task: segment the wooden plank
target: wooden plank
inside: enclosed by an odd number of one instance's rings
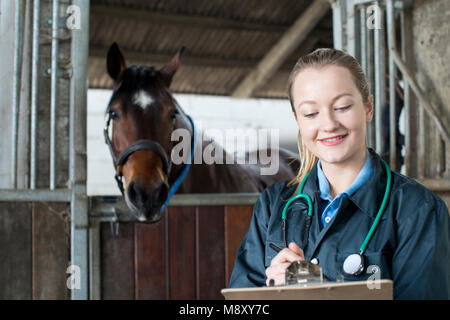
[[[32,258],[31,239],[31,205],[28,203],[23,203],[13,202],[15,203],[0,202],[0,299],[32,299],[32,290],[31,286],[32,282]]]
[[[109,300],[113,299],[116,300],[135,299],[134,272],[134,223],[120,223],[119,228],[119,233],[118,237],[114,237],[111,231],[110,223],[101,223],[101,291],[102,299]]]
[[[196,251],[195,244],[195,225],[196,207],[172,207],[168,209],[169,223],[169,263],[170,299],[196,299],[196,260],[195,255]]]
[[[32,204],[32,256],[33,260],[32,269],[32,293],[33,299],[42,300],[40,299],[63,300],[70,299],[70,292],[66,284],[69,275],[66,272],[70,262],[70,211],[69,204],[65,203],[54,203],[40,202]]]
[[[235,259],[239,246],[249,227],[252,214],[253,206],[245,205],[247,206],[225,206],[225,262],[226,270],[225,268],[226,281],[225,285],[227,288],[234,265]]]
[[[224,225],[224,206],[202,206],[197,209],[196,225],[197,234],[196,241],[196,261],[197,267],[196,286],[197,290],[196,299],[224,299],[220,292],[225,287],[225,256]]]
[[[136,299],[168,299],[167,274],[167,262],[166,257],[167,253],[166,242],[166,236],[167,212],[158,223],[152,224],[147,224],[135,223],[135,293]]]

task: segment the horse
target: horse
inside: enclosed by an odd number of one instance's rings
[[[293,179],[299,167],[299,161],[294,153],[280,148],[269,148],[263,150],[267,156],[277,157],[279,162],[278,170],[273,174],[261,174],[261,170],[268,167],[261,160],[261,150],[246,153],[246,159],[256,159],[256,163],[249,163],[235,160],[231,163],[215,162],[211,163],[192,161],[195,154],[203,154],[208,149],[214,149],[215,156],[221,155],[229,160],[230,156],[217,142],[197,141],[199,135],[190,116],[185,113],[175,100],[169,89],[172,80],[180,65],[180,58],[184,48],[180,48],[169,62],[159,69],[140,65],[127,65],[125,59],[116,42],[108,49],[106,68],[109,75],[114,82],[112,95],[105,113],[106,124],[104,130],[105,141],[110,150],[116,172],[116,180],[133,219],[145,223],[154,223],[159,221],[173,193],[183,194],[190,193],[255,193],[260,192],[270,185],[278,181]],[[188,133],[189,141],[184,141],[187,147],[183,151],[183,163],[172,161],[176,144],[172,136],[178,129]]]

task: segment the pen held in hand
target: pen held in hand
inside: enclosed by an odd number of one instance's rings
[[[269,246],[277,252],[281,252],[280,251],[284,249],[278,246],[273,243],[270,243]]]

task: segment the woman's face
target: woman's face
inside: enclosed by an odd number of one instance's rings
[[[303,141],[308,149],[323,162],[344,164],[365,155],[366,141],[366,123],[371,121],[373,114],[373,104],[364,105],[362,97],[352,78],[350,71],[344,67],[329,65],[322,67],[309,67],[300,72],[295,78],[291,88],[292,99],[294,106],[296,119]]]

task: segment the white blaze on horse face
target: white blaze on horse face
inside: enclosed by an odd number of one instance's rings
[[[139,106],[143,109],[145,110],[146,108],[154,102],[154,100],[148,93],[143,90],[139,90],[139,91],[135,93],[132,100],[133,100],[133,103]]]

